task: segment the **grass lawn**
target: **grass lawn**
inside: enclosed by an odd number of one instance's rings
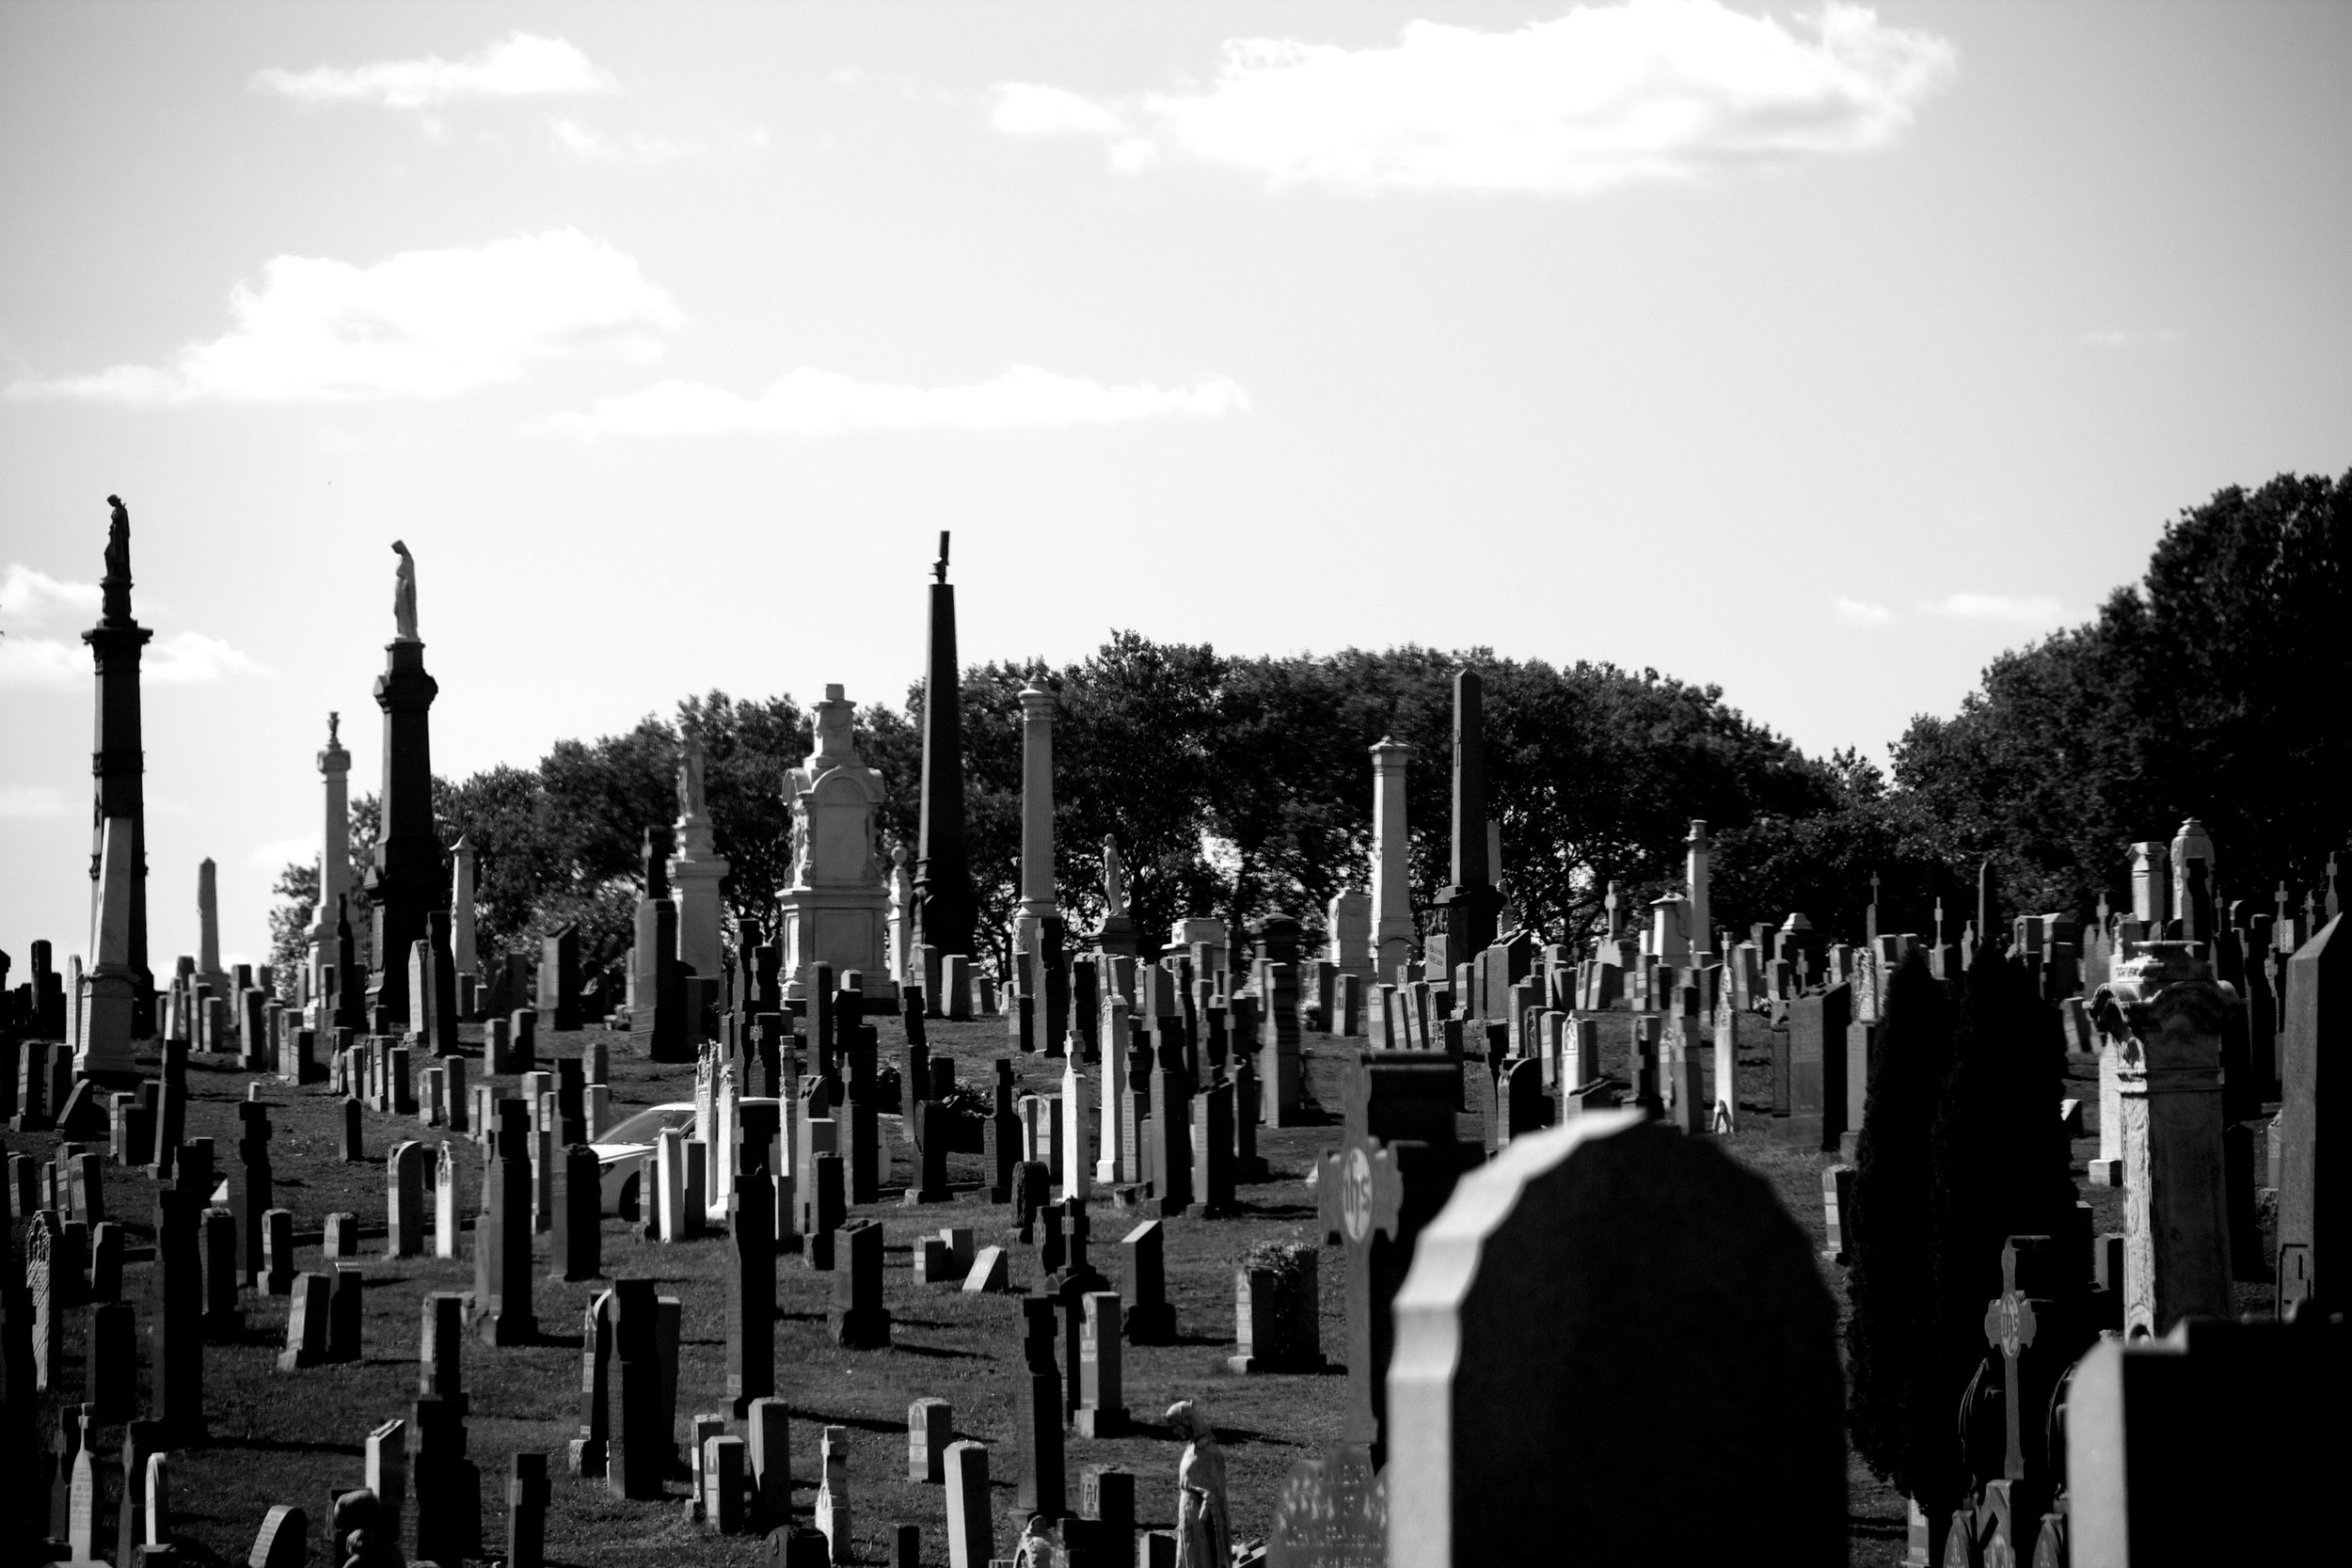
[[[173,1455],[174,1534],[195,1561],[243,1562],[267,1507],[288,1501],[310,1511],[313,1560],[326,1560],[324,1513],[333,1495],[361,1485],[365,1433],[415,1398],[423,1295],[472,1288],[470,1237],[456,1259],[383,1259],[385,1149],[397,1139],[453,1137],[406,1118],[365,1113],[366,1164],[339,1161],[340,1101],[322,1085],[294,1088],[262,1077],[260,1097],[271,1104],[276,1203],[296,1214],[298,1269],[330,1270],[317,1244],[325,1214],[348,1210],[361,1219],[366,1309],[362,1361],[280,1374],[287,1298],[249,1295],[245,1338],[205,1352],[210,1446]],[[897,1524],[922,1526],[925,1563],[946,1562],[944,1492],[905,1481],[906,1407],[920,1396],[950,1401],[956,1435],[989,1442],[999,1554],[1018,1538],[1010,1422],[1022,1323],[1016,1295],[971,1295],[914,1280],[912,1243],[944,1225],[966,1225],[1012,1251],[1015,1292],[1036,1276],[1034,1253],[1014,1243],[1005,1210],[977,1196],[978,1157],[951,1160],[957,1202],[914,1210],[898,1203],[911,1167],[894,1118],[884,1118],[884,1147],[895,1158],[882,1204],[851,1211],[885,1223],[885,1297],[895,1326],[889,1350],[845,1352],[829,1334],[830,1280],[792,1255],[778,1259],[777,1392],[790,1403],[797,1508],[813,1503],[820,1426],[845,1428],[858,1560],[887,1562]],[[1241,1215],[1167,1224],[1167,1289],[1178,1314],[1177,1344],[1123,1347],[1125,1399],[1136,1431],[1115,1440],[1065,1439],[1073,1509],[1083,1466],[1114,1462],[1136,1472],[1140,1523],[1172,1525],[1177,1447],[1160,1419],[1171,1401],[1192,1397],[1210,1412],[1225,1447],[1236,1539],[1263,1536],[1288,1466],[1336,1438],[1344,1402],[1345,1373],[1239,1377],[1224,1370],[1233,1340],[1234,1262],[1257,1242],[1319,1240],[1305,1170],[1338,1140],[1339,1072],[1353,1043],[1311,1034],[1306,1041],[1309,1091],[1333,1113],[1330,1122],[1260,1133],[1273,1180],[1241,1188]],[[581,1313],[594,1289],[542,1280],[535,1296],[542,1341],[499,1352],[469,1341],[464,1355],[470,1455],[481,1470],[485,1556],[503,1556],[509,1455],[546,1451],[555,1486],[546,1532],[548,1562],[574,1565],[755,1561],[756,1538],[709,1539],[685,1520],[683,1480],[666,1503],[626,1502],[564,1472],[564,1445],[578,1433]],[[609,1217],[601,1238],[606,1275],[650,1276],[683,1304],[678,1421],[724,1408],[724,1237],[663,1246]],[[1752,1129],[1724,1141],[1730,1151],[1764,1175],[1819,1246],[1824,1237],[1820,1177],[1832,1156],[1771,1147]],[[1011,1056],[1024,1091],[1058,1087],[1061,1061],[1013,1053],[1000,1020],[930,1026],[932,1052],[956,1056],[962,1082],[985,1081],[996,1057]],[[256,1077],[200,1058],[191,1066],[187,1136],[215,1138],[216,1168],[235,1157],[236,1110]],[[1854,1563],[1896,1563],[1903,1551],[1902,1502],[1855,1463],[1850,1491]],[[105,1205],[131,1233],[125,1295],[148,1311],[153,1186],[142,1173],[106,1167]],[[657,1067],[630,1055],[625,1037],[608,1036],[615,1111],[691,1097],[691,1067]],[[1330,1247],[1320,1270],[1323,1349],[1336,1366],[1345,1356],[1344,1262]],[[1093,1263],[1116,1281],[1119,1238],[1143,1216],[1092,1204]],[[70,1323],[63,1385],[43,1402],[42,1433],[54,1433],[62,1391],[80,1392],[84,1313]],[[480,1153],[459,1137],[462,1212],[479,1208]],[[1604,1065],[1622,1072],[1623,1016],[1603,1025]],[[8,1150],[48,1157],[56,1135],[8,1133]],[[597,1036],[542,1036],[541,1065]],[[2099,1229],[2120,1228],[2119,1194],[2096,1190]],[[1742,1068],[1742,1099],[1765,1098],[1765,1069]],[[882,1022],[884,1059],[896,1058],[900,1026]],[[1842,1269],[1820,1263],[1842,1305]]]

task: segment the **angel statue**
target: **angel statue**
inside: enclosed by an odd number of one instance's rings
[[[1121,859],[1114,836],[1106,835],[1104,840],[1103,882],[1108,917],[1123,917],[1128,911],[1127,885]]]
[[[396,624],[396,641],[418,641],[415,567],[412,555],[403,542],[396,540],[390,546],[401,560],[396,574],[393,608]]]
[[[1165,1418],[1171,1432],[1187,1444],[1179,1464],[1176,1568],[1230,1568],[1232,1560],[1225,1465],[1209,1420],[1193,1401],[1184,1399],[1169,1406]]]
[[[698,732],[688,729],[678,770],[678,792],[680,816],[687,818],[697,818],[707,816],[706,775],[706,755]]]

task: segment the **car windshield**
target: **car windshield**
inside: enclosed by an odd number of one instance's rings
[[[654,1143],[662,1130],[669,1127],[687,1127],[693,1123],[695,1113],[691,1106],[664,1106],[645,1109],[628,1117],[611,1129],[600,1133],[595,1141],[605,1145]]]

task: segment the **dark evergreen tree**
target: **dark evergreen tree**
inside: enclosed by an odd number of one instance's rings
[[[1953,1064],[1955,1018],[1944,987],[1915,950],[1892,975],[1867,1086],[1850,1211],[1844,1215],[1851,1260],[1847,1283],[1852,1309],[1846,1324],[1854,1448],[1877,1475],[1910,1496],[1939,1498],[1948,1490],[1952,1423],[1945,1366],[1932,1353],[1936,1325],[1929,1144],[1943,1086]]]
[[[1983,1326],[1987,1305],[2001,1290],[2001,1249],[2009,1235],[2068,1236],[2076,1196],[2070,1172],[2068,1141],[2058,1113],[2062,1095],[2062,1042],[2026,974],[1990,945],[1979,946],[1965,978],[1955,1035],[1955,1062],[1945,1083],[1931,1133],[1934,1336],[1921,1354],[1943,1367],[1943,1418],[1954,1467],[1961,1462],[1956,1436],[1961,1396],[1987,1351]],[[1932,1426],[1932,1407],[1922,1416]]]

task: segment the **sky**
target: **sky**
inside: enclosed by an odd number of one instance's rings
[[[49,6],[0,8],[0,950],[87,944],[89,659],[109,493],[128,503],[141,622],[152,956],[195,952],[197,863],[217,861],[225,957],[263,957],[271,880],[317,850],[326,715],[341,712],[356,792],[375,787],[396,538],[414,551],[439,773],[533,763],[556,738],[615,733],[701,690],[898,702],[918,675],[935,535],[951,529],[964,657],[1081,659],[1118,628],[1251,655],[1416,642],[1559,662],[1604,660],[1703,683],[1807,750],[1884,752],[1915,714],[1952,712],[1994,655],[2080,620],[2139,572],[2166,520],[2226,485],[2352,467],[2352,7],[2319,5],[1545,6]]]

